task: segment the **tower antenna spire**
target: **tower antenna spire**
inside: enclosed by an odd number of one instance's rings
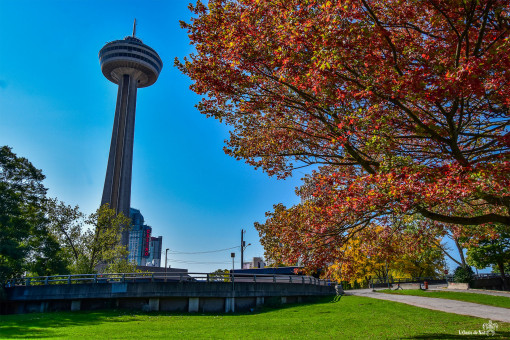
[[[136,17],[134,20],[133,27],[133,31],[132,36],[135,37],[136,33]]]

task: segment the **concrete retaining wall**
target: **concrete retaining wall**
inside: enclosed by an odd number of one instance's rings
[[[398,287],[398,285],[400,285],[400,289],[401,288],[404,290],[414,290],[421,289],[421,283],[400,283],[400,284],[393,284],[393,289],[397,289]]]
[[[110,283],[26,286],[19,286],[6,288],[7,300],[0,309],[1,313],[16,313],[41,312],[63,310],[89,310],[115,308],[135,309],[149,311],[204,312],[227,312],[248,310],[266,303],[289,303],[301,301],[309,297],[331,295],[335,295],[335,286],[322,286],[306,284],[242,282],[234,284],[227,282],[137,282],[135,283]]]
[[[450,289],[459,289],[464,290],[469,289],[469,284],[467,283],[462,283],[448,282],[448,284],[447,288]]]
[[[477,289],[500,290],[504,290],[502,278],[496,277],[494,278],[489,278],[479,279],[473,280],[470,284],[466,283],[458,283],[448,282],[448,289]],[[506,281],[508,287],[510,287],[510,280],[508,277]]]

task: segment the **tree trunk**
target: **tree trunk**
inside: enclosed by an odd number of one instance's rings
[[[498,261],[498,263],[497,264],[500,271],[502,281],[503,285],[503,290],[508,290],[505,274],[504,268],[504,264],[503,261]]]
[[[461,261],[463,267],[467,267],[467,266],[463,252],[463,248],[462,247],[459,243],[457,238],[453,238],[456,246],[459,252],[459,254]]]
[[[98,252],[99,234],[100,234],[99,227],[96,226],[96,227],[93,244],[92,246],[92,250],[90,258],[89,269],[89,273],[92,273],[92,271],[95,266],[95,258]]]

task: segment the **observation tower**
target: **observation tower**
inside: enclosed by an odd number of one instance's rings
[[[108,203],[112,209],[129,217],[130,209],[133,150],[137,88],[147,87],[155,83],[161,71],[163,64],[161,59],[155,50],[146,45],[136,36],[136,18],[133,25],[133,34],[122,39],[107,43],[99,52],[99,58],[102,72],[107,79],[118,85],[118,90],[114,122],[109,156],[101,205]],[[123,231],[121,238],[122,245],[128,245],[129,237],[129,231]]]

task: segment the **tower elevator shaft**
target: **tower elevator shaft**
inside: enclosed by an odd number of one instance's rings
[[[133,75],[127,74],[123,74],[119,80],[118,92],[110,150],[101,205],[107,204],[118,213],[123,213],[125,217],[129,217],[131,193],[132,167],[133,159],[133,150],[137,85],[137,80]],[[129,237],[129,231],[122,231],[121,240],[121,245],[128,245]]]

